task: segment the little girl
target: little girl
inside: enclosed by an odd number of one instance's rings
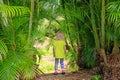
[[[64,59],[66,51],[66,44],[64,40],[64,34],[60,31],[58,31],[56,35],[56,39],[53,43],[53,52],[55,59],[55,69],[54,73],[55,75],[58,74],[58,66],[60,60],[61,70],[62,74],[65,74],[64,65]]]

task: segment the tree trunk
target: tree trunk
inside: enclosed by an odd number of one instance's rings
[[[30,17],[29,28],[28,39],[28,43],[29,45],[31,35],[32,27],[32,23],[33,19],[32,21],[33,17],[34,9],[34,0],[31,0],[31,8]]]
[[[112,50],[112,54],[119,54],[120,53],[119,48],[118,46],[114,46]]]
[[[116,26],[117,26],[115,22],[114,31],[114,35],[115,33],[114,40],[114,46],[112,50],[112,54],[119,54],[119,50],[118,43],[118,37],[116,36],[117,34],[116,30],[117,32],[116,28],[117,30]]]
[[[97,50],[102,58],[103,58],[106,64],[105,54],[105,50],[104,49],[100,49],[100,43],[98,37],[96,26],[95,21],[95,17],[93,11],[94,13],[93,6],[93,2],[94,1],[90,0],[90,6],[91,20],[93,32],[94,37]]]
[[[106,66],[107,64],[107,58],[105,53],[105,49],[102,49],[102,47],[99,51],[99,53],[103,60],[105,64]]]
[[[104,47],[105,43],[105,2],[106,1],[102,0],[102,4],[101,17],[101,46],[104,50],[105,45]]]
[[[105,3],[104,0],[102,0],[102,8],[103,6],[101,13],[102,18],[101,16],[102,20],[101,21],[102,28],[101,26],[102,32],[102,41],[103,43],[102,44],[102,48],[101,49],[100,44],[97,31],[96,26],[95,20],[95,16],[93,12],[94,12],[93,7],[93,3],[95,3],[91,0],[90,1],[90,6],[91,20],[93,32],[94,37],[96,46],[98,52],[102,58],[105,64],[107,64],[107,60],[104,48],[104,46],[103,42],[104,44],[105,39],[104,41],[105,37],[104,39],[105,35],[104,37],[105,33],[104,30],[105,32],[104,28],[105,18],[104,20],[105,14],[105,5],[104,7]]]
[[[104,44],[105,46],[105,0],[102,0],[102,4],[101,17],[101,47],[100,52],[99,52],[104,61],[104,62],[107,66],[107,59],[105,51],[104,47],[105,48]]]
[[[93,2],[94,1],[90,0],[90,9],[91,17],[91,21],[93,32],[94,37],[97,50],[101,49],[100,48],[100,45],[98,36],[96,26],[95,20],[95,16],[93,12],[94,12],[93,7]]]

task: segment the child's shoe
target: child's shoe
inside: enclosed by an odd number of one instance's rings
[[[57,75],[59,73],[56,71],[52,74]]]
[[[62,74],[65,74],[65,72],[66,71],[62,70]]]

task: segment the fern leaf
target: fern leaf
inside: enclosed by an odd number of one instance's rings
[[[108,13],[108,20],[112,22],[113,22],[117,21],[120,17],[120,1],[115,1],[117,2],[112,2],[108,4],[107,4],[106,8]]]
[[[8,52],[7,46],[5,44],[1,39],[0,42],[0,60],[4,59],[2,57],[4,56],[5,57],[7,52]]]
[[[11,17],[20,16],[25,14],[29,14],[30,12],[29,8],[28,7],[20,6],[9,6],[4,4],[0,4],[0,12],[2,12],[2,17]]]

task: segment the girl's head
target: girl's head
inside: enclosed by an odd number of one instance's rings
[[[63,40],[64,39],[64,35],[62,31],[58,31],[56,34],[56,39],[59,40]]]

